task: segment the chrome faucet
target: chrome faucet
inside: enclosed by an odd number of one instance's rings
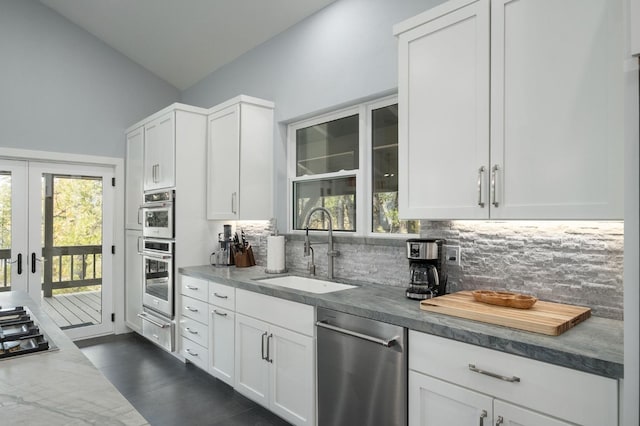
[[[329,222],[328,233],[328,247],[327,251],[328,263],[328,279],[333,279],[333,258],[339,255],[339,251],[333,250],[332,221],[330,211],[323,207],[315,207],[310,210],[306,216],[303,227],[306,229],[306,233],[304,245],[304,257],[311,255],[311,263],[309,266],[309,270],[312,275],[315,275],[315,268],[313,250],[309,237],[309,221],[312,214],[318,211],[324,212],[328,217]]]

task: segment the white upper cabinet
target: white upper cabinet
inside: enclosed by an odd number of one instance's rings
[[[126,229],[142,230],[142,224],[140,214],[140,207],[143,201],[143,163],[144,141],[144,128],[140,127],[126,134],[126,188],[125,225]]]
[[[175,186],[175,112],[171,111],[145,125],[144,130],[144,191],[165,188],[170,188]]]
[[[477,204],[486,198],[477,183],[479,179],[487,180],[489,162],[489,0],[446,3],[395,27],[402,32],[399,36],[399,168],[402,172],[399,177],[399,211],[402,218],[412,219],[429,218],[488,218],[488,208],[480,208]]]
[[[621,2],[605,0],[560,0],[551,2],[531,0],[453,0],[397,25],[394,30],[399,40],[399,159],[401,169],[406,170],[400,181],[400,216],[409,219],[621,219],[622,215],[623,116],[622,112],[623,46]]]
[[[566,0],[547,2],[532,0],[493,0],[491,27],[491,153],[492,173],[495,167],[495,196],[491,201],[491,217],[510,219],[621,219],[623,214],[623,151],[624,147],[623,80],[623,43],[621,2],[609,0]]]
[[[243,96],[239,96],[211,109],[208,121],[208,140],[207,149],[208,167],[207,190],[207,218],[211,220],[263,220],[271,218],[273,214],[273,103],[259,99]]]

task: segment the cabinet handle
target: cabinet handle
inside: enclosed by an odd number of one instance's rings
[[[484,422],[484,417],[485,419],[488,415],[487,411],[486,410],[482,410],[482,411],[479,418],[479,426],[483,426]]]
[[[198,309],[197,308],[193,308],[189,306],[185,306],[186,309],[192,312],[198,312]]]
[[[235,214],[237,213],[236,204],[237,193],[235,192],[232,193],[231,204],[231,209],[233,214]]]
[[[141,212],[143,209],[143,207],[141,205],[139,208],[138,206],[137,219],[137,224],[142,225]]]
[[[222,312],[218,311],[214,309],[212,312],[217,315],[224,317],[225,317],[229,314]]]
[[[185,349],[185,350],[189,355],[194,356],[198,356],[198,353],[194,352],[193,352],[188,348]]]
[[[198,287],[193,286],[189,285],[185,285],[186,288],[190,290],[198,290]]]
[[[491,200],[492,198],[491,204],[495,207],[499,207],[499,203],[497,199],[496,192],[496,175],[499,169],[499,167],[497,164],[493,166],[491,176]]]
[[[157,179],[157,182],[160,182],[161,180],[160,164],[158,164],[156,165],[157,169],[156,175]]]
[[[267,356],[266,360],[271,363],[273,363],[273,358],[270,358],[270,342],[273,336],[273,334],[270,334],[267,339]]]
[[[228,299],[228,296],[224,295],[221,295],[215,292],[214,291],[214,296],[222,299]]]
[[[468,367],[470,371],[489,376],[498,379],[505,381],[514,383],[515,382],[520,382],[520,378],[516,376],[509,377],[477,368],[474,364],[469,364]]]
[[[266,360],[267,360],[267,356],[265,356],[265,351],[264,353],[265,347],[265,337],[266,337],[268,333],[266,332],[264,332],[261,337],[261,359]]]
[[[189,327],[186,327],[185,330],[192,334],[198,334],[198,332],[196,331],[191,330]]]
[[[495,424],[497,426],[499,426],[503,424],[504,420],[502,416],[498,416],[498,417]]]
[[[478,204],[481,208],[485,208],[485,203],[483,199],[482,188],[483,179],[483,175],[485,171],[486,170],[484,166],[481,166],[478,171],[478,179],[477,183],[478,189]]]

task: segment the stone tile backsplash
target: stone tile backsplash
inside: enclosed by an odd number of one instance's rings
[[[421,236],[425,238],[445,238],[448,245],[461,246],[461,266],[449,266],[449,291],[484,289],[506,290],[530,294],[544,300],[592,307],[593,315],[616,319],[623,319],[623,222],[529,222],[509,221],[505,222],[483,221],[421,221]],[[335,237],[333,247],[341,252],[334,262],[335,278],[403,287],[408,284],[409,274],[403,239],[379,239]],[[271,232],[272,222],[237,222],[245,231],[253,247],[257,265],[266,266],[266,238]],[[286,265],[289,272],[305,274],[309,258],[303,257],[303,237],[299,235],[287,235],[286,252]],[[322,277],[327,273],[326,233],[312,236],[317,276]]]

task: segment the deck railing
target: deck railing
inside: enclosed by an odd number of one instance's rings
[[[45,297],[51,297],[53,289],[60,289],[101,285],[102,281],[101,273],[102,267],[102,245],[92,246],[67,246],[53,247],[49,249],[43,249],[42,257],[43,261],[42,287]],[[11,269],[10,261],[11,253],[10,249],[1,249],[0,254],[0,291],[6,291],[11,290]],[[23,269],[26,273],[28,269],[25,261]]]

